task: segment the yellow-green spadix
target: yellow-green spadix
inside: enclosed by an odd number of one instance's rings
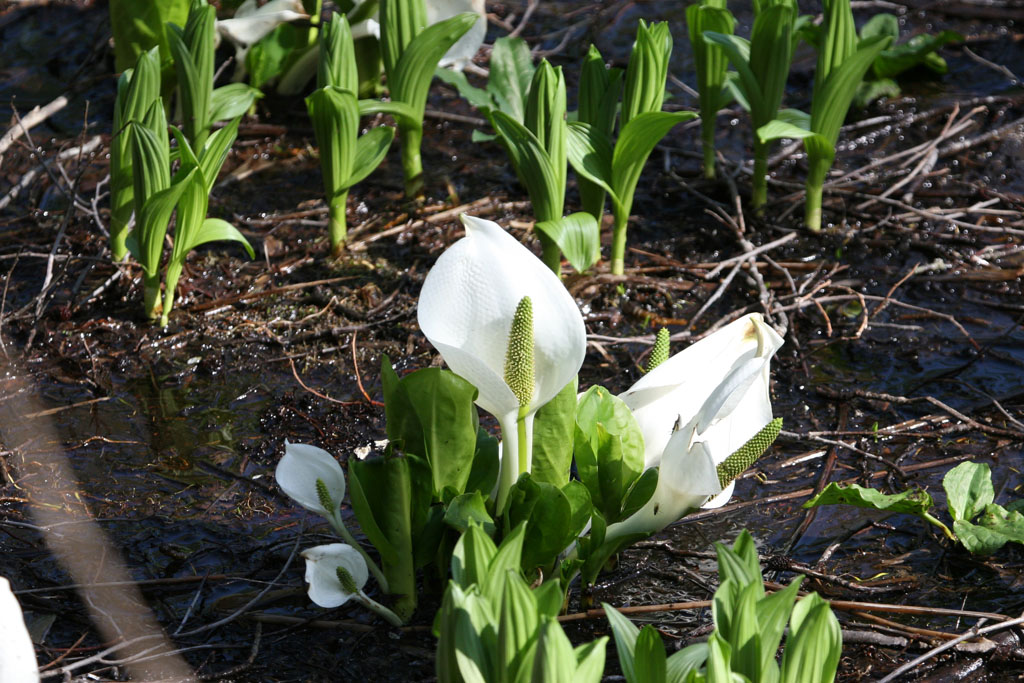
[[[586,338],[583,320],[576,303],[558,279],[537,257],[493,221],[462,215],[467,234],[444,252],[426,277],[419,299],[418,319],[422,332],[441,354],[451,370],[475,386],[479,393],[475,403],[497,418],[502,428],[502,483],[512,482],[531,465],[533,415],[573,379],[581,366],[585,353]],[[521,349],[509,354],[510,343],[519,344],[527,327],[532,328],[533,387],[528,387],[520,367],[506,368],[506,357],[525,358]],[[527,437],[525,468],[520,468],[516,425],[522,405]],[[517,310],[523,332],[511,335]],[[513,378],[520,396],[509,385],[507,378]]]

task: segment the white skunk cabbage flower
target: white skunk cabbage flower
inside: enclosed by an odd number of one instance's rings
[[[768,362],[784,341],[765,321],[759,313],[744,316],[674,355],[645,375],[619,397],[630,408],[642,431],[645,447],[645,468],[658,466],[669,440],[679,423],[686,424],[698,413],[723,381],[746,363],[756,360],[761,372],[745,375],[747,385],[733,397],[739,404],[729,407],[739,421],[727,421],[717,430],[732,433],[738,429],[746,434],[739,446],[773,418],[768,396],[769,376]]]
[[[467,235],[443,252],[425,279],[418,305],[418,321],[422,331],[453,371],[478,388],[477,405],[497,418],[502,427],[502,484],[506,489],[523,473],[531,470],[533,416],[576,376],[585,356],[586,336],[582,317],[576,303],[560,281],[537,257],[494,222],[462,214]],[[514,318],[528,326],[532,305],[532,344],[522,343],[526,335],[512,335]],[[516,428],[519,416],[525,420],[527,449],[521,462]]]
[[[19,603],[13,594],[7,579],[0,576],[0,681],[7,683],[28,683],[40,681],[33,644],[26,628]]]
[[[216,22],[217,37],[226,39],[235,46],[236,69],[244,72],[246,55],[250,47],[270,33],[278,26],[284,23],[308,18],[300,0],[271,0],[259,8],[255,0],[245,0],[238,8],[232,18]]]
[[[293,444],[285,441],[285,454],[278,463],[275,472],[275,478],[282,491],[303,508],[321,515],[330,521],[340,523],[340,507],[346,491],[345,475],[340,465],[331,454],[321,448],[304,444]]]
[[[426,0],[426,13],[428,25],[432,25],[464,12],[472,12],[480,15],[475,23],[452,47],[437,65],[461,72],[471,61],[484,41],[487,25],[484,0]]]
[[[305,581],[309,584],[308,593],[311,600],[320,607],[329,608],[339,607],[360,594],[368,579],[368,570],[365,560],[359,552],[351,546],[343,543],[316,546],[303,551],[301,555],[306,561]],[[339,578],[338,568],[343,569],[352,580],[344,585]]]
[[[732,481],[722,490],[716,467],[756,436],[773,418],[769,392],[769,362],[784,340],[757,314],[749,314],[702,340],[659,365],[620,397],[631,407],[644,435],[647,467],[660,466],[657,488],[649,502],[631,517],[608,528],[608,539],[632,533],[659,531],[697,507],[717,507],[727,503],[734,487]]]

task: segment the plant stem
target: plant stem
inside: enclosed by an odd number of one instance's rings
[[[423,134],[422,126],[404,126],[399,124],[402,166],[404,174],[405,192],[407,198],[415,198],[421,194],[424,186],[421,153],[421,146]]]
[[[813,232],[818,232],[821,228],[821,211],[823,187],[824,182],[832,163],[832,158],[822,157],[809,153],[808,158],[809,168],[806,183],[805,218],[805,226]]]
[[[368,597],[361,590],[353,597],[365,607],[396,627],[400,627],[405,624],[396,614],[386,607]]]
[[[346,209],[348,192],[347,190],[330,199],[329,204],[329,232],[332,257],[337,258],[343,253],[347,235],[347,226]]]
[[[160,315],[159,309],[160,295],[160,275],[158,271],[152,275],[144,275],[144,308],[146,315],[149,320],[156,320]]]
[[[707,180],[716,178],[715,160],[715,119],[707,121],[702,120],[702,128],[703,134],[702,145],[704,161],[703,160],[704,176]]]
[[[613,240],[611,248],[611,273],[615,275],[621,275],[624,271],[624,257],[626,242],[626,236],[628,220],[628,210],[623,209],[614,211],[614,219]]]
[[[754,145],[754,163],[752,185],[752,193],[751,204],[758,216],[763,215],[764,209],[767,199],[767,159],[768,145],[755,140]]]
[[[537,236],[542,246],[542,260],[545,265],[554,272],[556,276],[561,277],[561,252],[557,244],[544,234],[537,232]]]
[[[526,407],[521,407],[517,421],[518,460],[518,473],[521,474],[529,470],[530,454],[530,445],[527,432],[527,428],[525,412]]]
[[[598,185],[584,178],[578,178],[578,186],[580,197],[582,210],[594,216],[600,226],[603,215],[606,196],[606,191]]]
[[[126,240],[129,233],[128,225],[132,212],[132,205],[130,196],[127,204],[123,206],[112,206],[109,225],[111,257],[113,262],[119,262],[124,260],[128,252],[126,244]]]
[[[371,573],[377,581],[381,589],[385,593],[389,593],[389,583],[379,567],[352,535],[344,524],[339,515],[335,514],[327,518],[333,530],[347,543],[357,550],[363,557]]]
[[[958,539],[950,529],[943,523],[928,512],[922,513],[922,518],[934,525],[938,526],[949,539],[954,542],[958,542]]]
[[[173,306],[176,287],[178,281],[182,270],[182,263],[172,260],[168,265],[165,280],[165,287],[163,308],[160,319],[160,326],[165,327],[168,323],[169,314]]]

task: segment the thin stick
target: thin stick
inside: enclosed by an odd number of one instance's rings
[[[48,119],[52,115],[66,107],[69,101],[66,95],[62,95],[43,107],[36,106],[15,124],[11,126],[0,140],[0,165],[3,160],[3,155],[14,142],[19,137],[25,132]]]

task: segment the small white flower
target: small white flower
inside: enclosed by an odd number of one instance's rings
[[[361,554],[348,544],[336,543],[309,548],[301,553],[306,562],[305,580],[309,584],[308,595],[315,604],[325,608],[334,608],[342,605],[360,594],[368,579],[368,571],[366,563]],[[338,577],[338,567],[343,569],[352,580],[353,584],[347,589],[355,588],[355,592],[349,592]]]

